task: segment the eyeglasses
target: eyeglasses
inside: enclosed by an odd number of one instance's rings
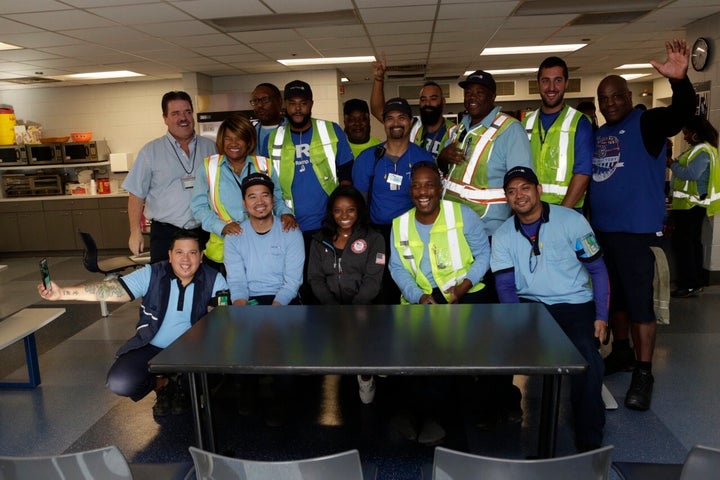
[[[265,97],[251,99],[249,103],[252,106],[260,105],[264,105],[271,102],[272,98],[269,96],[263,96]]]

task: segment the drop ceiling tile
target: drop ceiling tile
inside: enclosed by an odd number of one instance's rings
[[[25,49],[20,50],[10,50],[0,51],[0,61],[22,62],[24,61],[48,59],[57,58],[57,55],[39,50]]]
[[[343,39],[346,37],[358,37],[365,36],[365,32],[361,25],[341,25],[336,26],[316,27],[300,28],[294,29],[304,38],[312,39],[317,38],[334,38],[336,42],[339,39]]]
[[[515,7],[514,2],[489,2],[487,3],[441,4],[438,16],[439,19],[462,19],[473,18],[496,17],[504,17],[511,14]]]
[[[243,44],[237,43],[232,45],[215,46],[207,47],[191,47],[193,51],[199,54],[207,56],[213,56],[232,55],[248,53],[252,53],[254,51]]]
[[[372,8],[360,9],[360,14],[364,22],[369,23],[384,23],[393,22],[412,21],[435,20],[436,7],[434,5],[428,6],[416,6],[410,9],[401,7],[379,8]]]
[[[41,32],[42,30],[32,26],[23,24],[21,23],[4,18],[0,18],[0,32],[2,32],[3,37],[6,35]]]
[[[433,30],[433,21],[416,21],[408,22],[392,22],[368,24],[367,27],[369,33],[372,37],[389,33],[398,34],[427,33]]]
[[[265,0],[264,2],[272,10],[276,13],[284,14],[287,13],[297,13],[320,12],[342,10],[355,8],[350,0],[302,0],[302,2],[282,0]]]
[[[172,21],[193,20],[188,14],[177,9],[169,5],[160,3],[154,3],[152,4],[118,6],[95,8],[91,8],[87,11],[107,19],[123,24],[130,24],[155,23]]]
[[[240,17],[271,14],[273,12],[259,0],[245,0],[239,1],[217,0],[172,0],[167,2],[179,9],[188,13],[196,18],[205,19],[219,18]]]
[[[355,4],[361,9],[384,7],[413,7],[421,5],[435,5],[439,2],[436,0],[355,0]]]
[[[247,43],[261,43],[282,42],[280,41],[291,42],[302,41],[301,37],[295,29],[281,29],[279,30],[271,30],[257,31],[243,32],[229,33],[230,36],[237,39],[242,42]]]
[[[237,40],[225,34],[221,34],[196,35],[169,37],[165,39],[170,43],[185,47],[206,47],[226,45],[233,45],[237,43]]]
[[[53,0],[26,0],[24,1],[18,1],[14,2],[10,1],[2,1],[2,15],[6,15],[16,13],[20,13],[32,11],[36,12],[47,11],[54,11],[66,9],[71,9],[66,3]]]
[[[307,41],[311,46],[319,50],[338,48],[351,48],[357,50],[367,52],[362,55],[372,55],[373,53],[371,45],[369,41],[366,37],[353,37],[351,38],[345,37],[341,43],[335,38],[312,39]]]
[[[565,15],[547,15],[525,16],[510,16],[502,26],[503,30],[508,29],[528,29],[552,27],[557,28],[561,28],[578,16],[574,14],[567,14]]]
[[[80,44],[82,41],[68,36],[45,31],[38,31],[31,33],[7,34],[2,34],[1,38],[3,42],[26,48],[31,48],[66,45]]]
[[[198,21],[182,21],[178,22],[169,22],[148,24],[136,25],[135,28],[152,36],[175,36],[179,33],[187,35],[196,35],[218,33],[218,31],[202,22]]]
[[[66,35],[93,43],[114,46],[119,42],[134,40],[150,40],[151,37],[142,33],[123,26],[109,26],[111,27],[83,29],[67,30]]]
[[[430,33],[425,33],[423,34],[391,35],[380,35],[373,37],[373,43],[377,46],[383,47],[388,46],[394,46],[416,44],[423,44],[427,50],[430,40]]]
[[[29,13],[6,15],[5,17],[12,20],[25,23],[32,26],[53,31],[61,31],[81,28],[104,27],[111,26],[114,24],[106,19],[78,10],[62,10],[60,11]]]

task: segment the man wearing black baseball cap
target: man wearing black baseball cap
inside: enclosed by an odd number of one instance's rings
[[[438,157],[438,164],[447,174],[444,183],[445,199],[466,204],[483,218],[488,236],[492,239],[494,232],[511,214],[502,186],[505,173],[510,169],[517,166],[532,168],[531,152],[525,131],[519,121],[502,112],[494,103],[496,95],[496,82],[491,74],[478,69],[458,84],[464,91],[464,105],[466,113],[462,120],[453,130],[450,141]],[[521,393],[513,383],[512,375],[479,377],[477,384],[479,388],[478,402],[480,415],[478,426],[482,428],[493,428],[500,423],[514,423],[522,420]],[[490,272],[483,278],[490,292],[494,291],[494,276]]]
[[[361,153],[353,167],[353,184],[366,198],[369,204],[370,215],[374,228],[382,234],[386,243],[386,251],[390,252],[390,233],[393,219],[413,208],[410,192],[410,175],[413,165],[422,161],[434,162],[432,155],[419,146],[410,142],[410,133],[412,122],[412,113],[410,105],[404,98],[397,97],[388,100],[383,107],[383,121],[387,140],[382,144]],[[383,280],[382,299],[383,303],[396,304],[400,301],[400,292],[387,269]]]
[[[284,102],[288,122],[270,133],[260,153],[271,159],[277,172],[283,197],[286,203],[292,210],[302,232],[307,254],[312,237],[321,227],[325,215],[327,202],[330,194],[340,184],[351,184],[353,155],[345,134],[341,127],[333,122],[312,118],[313,93],[309,84],[300,80],[293,80],[284,86]],[[301,292],[305,303],[314,303],[311,289],[306,281]]]
[[[355,98],[346,101],[343,106],[344,130],[353,153],[353,157],[357,159],[361,152],[370,147],[382,142],[378,139],[371,136],[371,127],[368,103],[364,100]]]
[[[496,82],[491,74],[478,69],[458,84],[464,91],[464,105],[467,113],[452,133],[451,140],[438,157],[438,164],[447,173],[445,198],[466,204],[483,217],[489,236],[510,214],[510,209],[507,204],[501,187],[505,172],[515,166],[532,167],[532,156],[526,134],[520,123],[509,115],[501,113],[500,108],[494,105],[496,94]]]
[[[234,305],[247,305],[251,301],[266,305],[284,305],[296,303],[299,288],[302,282],[302,270],[304,262],[304,253],[300,233],[296,230],[283,231],[281,222],[276,221],[273,214],[274,184],[270,177],[262,173],[254,172],[244,178],[241,185],[244,206],[249,217],[241,223],[242,235],[226,236],[224,244],[224,262],[228,271],[228,282],[231,298]]]
[[[533,170],[526,167],[514,167],[505,174],[503,184],[506,196],[515,216],[506,220],[495,232],[491,255],[491,268],[496,278],[497,292],[502,303],[516,303],[526,301],[543,303],[558,324],[583,356],[588,365],[588,371],[571,378],[571,404],[573,413],[576,449],[580,452],[599,448],[602,443],[605,420],[605,408],[602,398],[603,362],[598,350],[599,342],[604,339],[607,331],[609,292],[608,274],[595,234],[584,217],[571,209],[541,201],[543,188]]]

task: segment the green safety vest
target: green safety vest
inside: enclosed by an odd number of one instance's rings
[[[410,142],[411,142],[425,149],[425,145],[423,145],[423,139],[427,138],[424,133],[425,132],[425,128],[421,121],[417,119],[411,127],[410,136]],[[452,121],[446,118],[444,121],[445,127],[445,132],[439,143],[441,148],[446,145],[451,135],[451,131],[455,125]],[[431,154],[435,155],[432,151]]]
[[[451,141],[456,142],[458,148],[465,151],[466,161],[459,165],[452,165],[444,183],[444,198],[466,204],[483,218],[490,205],[507,203],[503,187],[488,187],[487,164],[489,160],[494,140],[516,120],[502,113],[498,113],[490,126],[486,127],[481,123],[471,127],[461,142],[457,142],[465,128],[462,123],[452,128]]]
[[[208,202],[210,206],[220,219],[228,223],[234,221],[220,200],[220,169],[222,164],[227,162],[225,155],[216,154],[205,158],[204,163],[208,186]],[[222,237],[211,232],[210,237],[206,245],[205,254],[206,257],[218,263],[223,263],[223,251],[224,241]],[[272,173],[272,164],[266,157],[250,155],[245,158],[252,162],[255,168],[256,172],[260,172],[270,176]]]
[[[449,302],[450,296],[444,292],[450,287],[460,284],[465,278],[468,270],[474,261],[472,252],[462,232],[463,224],[461,205],[457,202],[441,201],[440,212],[431,229],[428,248],[432,274],[436,284]],[[395,246],[401,257],[402,264],[415,278],[417,284],[423,292],[429,294],[433,291],[429,279],[418,269],[423,255],[424,246],[415,223],[415,216],[416,208],[411,210],[393,220],[393,231]],[[484,286],[483,282],[478,282],[469,291],[474,292],[481,290]],[[410,303],[401,298],[402,303]]]
[[[678,158],[678,163],[686,168],[698,155],[703,152],[707,153],[710,158],[709,167],[709,175],[706,199],[701,199],[698,190],[696,181],[684,180],[675,177],[673,188],[673,196],[672,205],[673,209],[686,210],[696,206],[706,207],[707,211],[707,215],[711,216],[720,211],[720,168],[718,168],[718,150],[710,144],[705,142],[688,149]]]
[[[541,200],[554,204],[560,205],[565,197],[573,175],[575,144],[575,133],[583,114],[565,104],[560,114],[547,132],[543,131],[542,123],[539,119],[539,110],[530,113],[523,121],[523,125],[527,133],[533,155],[535,170],[543,189]],[[584,194],[575,206],[577,208],[581,207],[584,199]]]
[[[309,154],[313,170],[323,190],[329,195],[338,185],[336,170],[336,157],[338,140],[332,122],[312,118],[312,135],[309,150]],[[288,207],[293,210],[292,186],[295,170],[296,148],[291,139],[291,133],[286,124],[281,126],[269,134],[268,143],[272,161],[277,172],[283,196]]]

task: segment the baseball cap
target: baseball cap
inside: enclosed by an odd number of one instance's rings
[[[364,100],[355,98],[348,100],[344,103],[343,111],[344,115],[348,115],[355,111],[360,111],[364,113],[369,113],[369,108],[367,102]]]
[[[463,81],[459,81],[459,86],[464,89],[471,84],[476,84],[484,86],[494,93],[496,92],[496,82],[491,74],[482,70],[477,70],[471,74]]]
[[[309,84],[300,80],[293,80],[285,85],[284,90],[284,100],[293,97],[301,97],[309,100],[313,100],[313,96],[311,88]]]
[[[506,189],[509,182],[516,178],[522,178],[531,182],[538,186],[539,181],[535,173],[531,168],[527,167],[518,166],[511,169],[505,174],[503,184],[503,189]]]
[[[392,111],[399,111],[406,114],[410,117],[412,117],[412,111],[410,106],[406,99],[400,97],[396,97],[388,100],[386,102],[383,109],[383,117]]]
[[[259,172],[255,172],[246,176],[242,181],[241,188],[243,195],[245,195],[246,190],[250,187],[257,185],[263,185],[269,188],[270,192],[274,192],[274,184],[269,176]]]

